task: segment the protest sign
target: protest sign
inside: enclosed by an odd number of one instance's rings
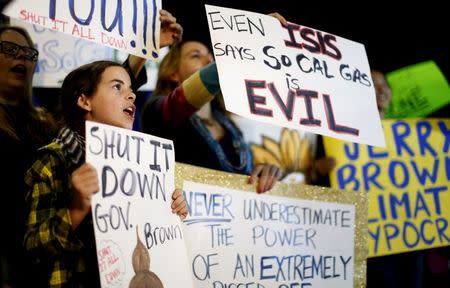
[[[218,69],[221,88],[227,110],[247,118],[295,129],[300,129],[349,141],[384,147],[385,143],[376,103],[375,92],[370,74],[370,69],[363,45],[322,31],[292,23],[284,27],[274,17],[245,11],[205,5],[214,54]]]
[[[94,0],[88,1],[84,0],[78,1],[73,0],[67,1],[45,0],[37,1],[15,0],[2,12],[7,16],[38,25],[83,39],[91,41],[149,59],[157,59],[159,55],[159,31],[160,27],[159,12],[161,5],[161,0]]]
[[[129,130],[86,121],[86,161],[95,167],[99,177],[100,191],[92,197],[92,211],[100,276],[102,287],[142,287],[142,281],[152,281],[159,284],[151,287],[193,287],[187,257],[182,225],[178,217],[170,212],[171,196],[174,190],[174,154],[172,141]]]
[[[369,199],[368,221],[369,243],[369,256],[377,256],[450,245],[450,228],[448,224],[450,217],[450,159],[449,155],[450,145],[450,121],[446,119],[412,119],[408,120],[383,120],[387,144],[386,150],[370,146],[347,143],[328,138],[324,142],[327,155],[336,158],[337,165],[330,175],[330,180],[333,187],[350,191],[367,192]]]
[[[446,105],[450,103],[450,87],[445,77],[433,60],[421,63],[402,68],[385,75],[392,91],[392,100],[386,111],[386,118],[410,118],[426,116]]]
[[[359,287],[365,285],[366,231],[366,219],[365,211],[367,203],[364,195],[319,187],[278,183],[270,192],[263,194],[254,193],[256,187],[247,184],[247,177],[177,163],[177,186],[182,185],[189,206],[190,214],[183,224],[189,256],[190,267],[195,287],[260,287]]]
[[[15,19],[10,19],[11,25],[19,26],[27,30],[33,40],[35,47],[39,52],[39,56],[35,71],[33,78],[33,87],[44,88],[59,88],[67,74],[74,69],[88,63],[99,60],[108,60],[115,61],[119,63],[124,62],[128,55],[127,53],[121,53],[117,50],[94,42],[73,37],[60,33],[56,31]],[[145,66],[148,81],[140,87],[138,91],[153,91],[156,85],[157,74],[159,63],[154,61],[146,61]],[[160,49],[160,56],[163,57],[168,51],[168,49]]]
[[[33,87],[59,88],[64,78],[69,72],[82,65],[98,60],[112,60],[114,57],[114,50],[103,45],[66,35],[53,30],[44,28],[41,26],[31,24],[11,18],[11,25],[20,26],[27,30],[34,42],[35,47],[39,52],[39,58],[33,78]]]

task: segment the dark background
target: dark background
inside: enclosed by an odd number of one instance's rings
[[[443,6],[445,1],[408,1],[406,5],[395,1],[362,1],[350,3],[319,1],[311,2],[300,0],[257,1],[253,0],[189,0],[185,1],[175,0],[163,0],[163,8],[171,12],[184,27],[184,39],[195,39],[210,45],[209,33],[204,4],[208,4],[263,13],[278,12],[289,21],[323,31],[361,43],[365,46],[371,68],[380,70],[385,73],[407,66],[428,60],[434,60],[446,76],[450,80],[450,46],[448,39],[450,35],[450,14]]]

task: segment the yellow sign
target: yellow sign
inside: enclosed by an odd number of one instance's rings
[[[329,138],[324,139],[325,148],[327,155],[335,157],[337,164],[335,169],[331,172],[330,177],[332,187],[352,191],[367,192],[369,200],[368,223],[369,257],[378,256],[423,249],[450,245],[450,229],[449,225],[450,215],[450,119],[409,119],[407,120],[384,120],[383,124],[387,147],[382,149],[370,146],[344,142]]]

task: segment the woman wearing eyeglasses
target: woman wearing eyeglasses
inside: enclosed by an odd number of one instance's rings
[[[30,271],[26,265],[27,261],[22,253],[22,246],[24,230],[24,183],[23,178],[27,168],[34,162],[36,150],[53,138],[53,131],[55,126],[50,115],[42,110],[34,108],[31,101],[32,78],[39,52],[33,48],[33,42],[26,31],[18,27],[0,27],[0,163],[3,167],[0,176],[0,214],[2,233],[0,248],[1,253],[0,288],[7,284],[13,287],[30,287],[24,281],[35,278],[28,274],[19,275],[19,271]]]

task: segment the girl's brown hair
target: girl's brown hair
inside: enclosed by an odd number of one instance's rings
[[[78,132],[84,134],[84,127],[86,111],[77,105],[78,99],[82,94],[89,96],[94,94],[101,79],[102,74],[107,68],[116,66],[123,67],[121,64],[110,61],[96,61],[82,66],[74,70],[67,75],[64,80],[61,89],[61,93],[59,107],[58,109],[60,118],[58,120],[60,124],[68,126]]]

